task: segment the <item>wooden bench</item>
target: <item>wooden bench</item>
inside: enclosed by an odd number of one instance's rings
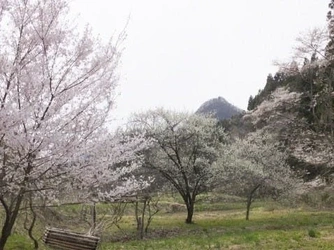
[[[100,239],[99,237],[92,236],[76,233],[71,232],[59,229],[51,228],[47,228],[45,231],[43,238],[43,242],[47,245],[51,247],[56,249],[71,250],[96,250]]]

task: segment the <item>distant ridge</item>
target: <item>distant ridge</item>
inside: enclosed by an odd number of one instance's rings
[[[196,112],[196,113],[205,114],[212,114],[219,120],[223,120],[228,119],[235,115],[242,113],[244,111],[231,104],[224,98],[219,96],[218,98],[214,98],[209,100],[202,104]]]

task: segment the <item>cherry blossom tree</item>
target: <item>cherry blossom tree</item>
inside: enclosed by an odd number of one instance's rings
[[[239,195],[244,195],[247,197],[246,220],[249,219],[250,208],[256,193],[260,191],[264,194],[276,197],[281,195],[298,191],[301,183],[291,168],[287,163],[288,154],[283,150],[280,144],[276,141],[272,135],[256,133],[251,133],[246,138],[236,140],[230,147],[230,152],[227,157],[230,160],[224,160],[229,162],[228,167],[225,167],[224,175],[225,174],[229,173],[229,184],[230,192]]]
[[[296,85],[298,91],[303,92],[303,98],[302,102],[304,103],[303,112],[307,114],[310,125],[318,131],[322,132],[325,131],[330,133],[330,137],[334,135],[334,126],[333,97],[334,93],[333,88],[333,57],[334,51],[333,47],[334,41],[334,21],[333,14],[334,6],[333,1],[329,1],[329,11],[327,14],[327,27],[323,28],[314,28],[300,34],[296,39],[297,43],[294,49],[294,53],[293,60],[298,62],[299,70],[291,72],[291,63],[277,63],[281,72],[293,75],[295,83],[289,85]]]
[[[118,77],[117,68],[121,54],[121,43],[124,38],[123,34],[105,44],[94,37],[88,27],[80,33],[69,18],[67,0],[16,0],[10,1],[0,0],[0,202],[5,214],[2,224],[0,243],[0,249],[3,249],[12,230],[24,200],[30,197],[57,197],[61,189],[75,186],[86,191],[94,188],[101,197],[106,191],[98,188],[101,184],[114,180],[128,171],[122,168],[114,172],[112,167],[116,162],[135,163],[135,150],[145,145],[143,138],[124,138],[109,136],[105,125],[110,116],[110,112],[113,107]]]
[[[144,166],[158,171],[168,182],[174,186],[181,196],[187,208],[187,214],[186,223],[192,223],[193,214],[197,195],[209,190],[217,183],[219,175],[217,171],[219,171],[216,162],[220,154],[224,152],[224,142],[226,139],[226,135],[221,127],[217,126],[217,120],[206,116],[197,115],[180,112],[174,112],[161,109],[156,109],[142,114],[138,114],[133,116],[129,123],[132,128],[137,131],[142,131],[146,137],[151,139],[152,143],[151,147],[145,154],[145,161]]]

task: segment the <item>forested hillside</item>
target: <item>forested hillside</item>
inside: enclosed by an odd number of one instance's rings
[[[289,161],[291,166],[302,173],[305,179],[310,180],[320,176],[329,181],[333,172],[333,163],[334,103],[333,99],[334,95],[334,20],[332,14],[334,6],[332,2],[329,6],[331,10],[328,14],[328,30],[314,29],[298,37],[293,61],[279,64],[279,70],[274,76],[269,73],[265,86],[254,97],[250,96],[248,104],[248,113],[223,124],[227,130],[237,132],[242,135],[248,132],[261,130],[278,132],[279,140],[284,143],[290,154]]]

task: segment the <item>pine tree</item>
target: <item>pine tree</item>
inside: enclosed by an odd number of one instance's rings
[[[330,131],[331,135],[334,135],[333,112],[333,97],[334,67],[334,0],[331,0],[329,4],[329,11],[327,14],[328,27],[329,37],[329,41],[326,47],[325,52],[326,63],[320,75],[319,79],[323,86],[321,96],[322,105],[318,107],[324,109],[321,113],[320,122],[323,123],[326,130]]]
[[[254,99],[252,95],[249,97],[247,109],[249,111],[254,109],[255,107],[254,103]]]
[[[334,60],[333,56],[334,54],[334,0],[331,0],[329,4],[329,11],[327,14],[328,27],[329,37],[329,42],[327,46],[326,45],[326,50],[325,54],[327,59],[329,62],[333,62]]]

